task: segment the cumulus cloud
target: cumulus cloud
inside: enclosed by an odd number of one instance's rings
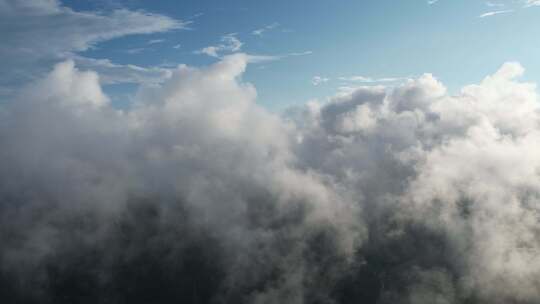
[[[78,67],[72,60],[59,63],[48,75],[19,91],[15,100],[2,103],[0,125],[0,274],[1,298],[26,303],[168,303],[172,302],[237,303],[536,303],[540,298],[540,240],[539,221],[540,115],[536,85],[517,80],[525,71],[519,63],[508,63],[478,84],[465,86],[458,94],[449,95],[445,86],[429,73],[406,81],[394,88],[364,87],[336,95],[326,102],[313,101],[278,116],[256,105],[256,88],[240,79],[251,59],[248,55],[235,53],[204,69],[182,65],[172,70],[164,82],[140,89],[134,105],[124,111],[113,108],[100,86],[100,74]]]
[[[0,172],[1,185],[0,198],[1,220],[0,281],[5,282],[21,282],[2,289],[4,298],[20,301],[55,302],[102,301],[141,303],[171,301],[271,301],[275,298],[300,303],[304,296],[301,290],[323,283],[324,272],[342,268],[362,238],[358,224],[353,220],[356,208],[349,198],[337,192],[331,180],[311,171],[298,169],[291,149],[294,127],[255,104],[256,92],[252,85],[237,81],[251,58],[238,53],[204,69],[181,66],[161,85],[141,90],[137,105],[125,112],[114,109],[101,89],[97,72],[79,70],[71,60],[58,64],[48,76],[25,89],[16,100],[1,110],[0,140],[2,144]],[[322,252],[307,250],[315,243]],[[148,286],[149,290],[136,288],[132,284]]]
[[[431,75],[425,75],[416,80],[411,80],[390,92],[377,87],[359,89],[349,94],[340,96],[325,104],[313,104],[296,114],[295,119],[304,121],[298,148],[306,167],[337,177],[339,183],[357,192],[356,197],[366,217],[376,256],[372,258],[386,264],[379,269],[386,290],[381,290],[380,298],[393,303],[431,303],[437,299],[443,303],[533,303],[540,298],[539,278],[540,273],[538,221],[538,170],[540,163],[535,155],[540,137],[538,99],[535,85],[515,81],[524,71],[518,63],[508,63],[480,84],[467,86],[456,96],[447,95],[445,87]],[[400,291],[396,283],[403,276],[408,276],[407,291]],[[423,249],[405,248],[403,242],[421,242]],[[382,249],[388,241],[390,248],[398,247],[397,251],[385,253]]]

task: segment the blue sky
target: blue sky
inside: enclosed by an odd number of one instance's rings
[[[104,83],[106,91],[119,106],[127,104],[139,85],[147,83],[147,79],[123,79],[124,68],[128,65],[150,70],[143,73],[158,82],[161,74],[179,64],[205,66],[230,53],[241,52],[270,59],[250,65],[244,79],[254,84],[258,91],[260,103],[273,110],[277,110],[313,99],[333,95],[341,87],[378,84],[392,85],[407,77],[416,77],[424,73],[432,73],[454,91],[465,84],[479,81],[506,61],[519,61],[527,70],[526,79],[540,81],[540,41],[538,37],[540,26],[540,6],[538,1],[506,0],[489,2],[473,0],[442,0],[429,2],[425,0],[329,1],[239,1],[154,1],[132,0],[120,1],[42,0],[25,0],[11,16],[22,14],[31,7],[42,9],[46,6],[70,10],[71,14],[82,13],[118,20],[103,30],[102,37],[84,42],[82,47],[74,47],[68,42],[46,58],[42,57],[25,68],[21,63],[12,68],[19,74],[37,75],[36,65],[45,70],[64,57],[75,57],[87,63],[83,68],[96,68],[92,59],[107,60],[113,68],[102,65],[97,68],[105,79],[111,74],[109,83]],[[119,16],[112,16],[117,11],[128,13],[137,13],[171,23],[152,28],[144,28],[151,20],[141,21],[139,28],[109,36],[105,32],[128,28]],[[15,76],[3,83],[5,93],[19,82]],[[38,31],[40,26],[30,22],[23,25],[26,31]],[[38,35],[62,35],[61,31],[42,32]],[[217,48],[217,52],[209,54],[201,51],[208,47]],[[9,20],[3,22],[4,31],[9,31],[12,26]],[[77,26],[78,18],[72,18],[69,24]],[[3,52],[8,48],[15,48],[10,44],[5,44]],[[13,38],[14,43],[27,43]],[[23,46],[19,48],[30,49],[34,46]]]

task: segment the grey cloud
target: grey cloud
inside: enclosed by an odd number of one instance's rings
[[[480,83],[464,87],[459,94],[449,95],[444,85],[429,73],[393,88],[367,87],[339,94],[324,103],[314,101],[278,116],[256,105],[256,88],[240,79],[252,57],[235,53],[204,69],[180,65],[161,83],[139,89],[135,105],[125,110],[114,109],[100,87],[100,74],[76,67],[74,61],[61,62],[46,76],[18,92],[16,100],[3,104],[0,113],[0,220],[0,296],[13,302],[44,303],[168,303],[172,302],[239,303],[536,303],[540,297],[540,238],[538,227],[540,115],[536,85],[515,80],[525,71],[518,63],[508,63]]]
[[[538,229],[538,161],[533,151],[537,151],[539,114],[538,99],[534,85],[515,81],[524,71],[518,63],[506,63],[500,70],[477,85],[466,86],[457,96],[447,96],[445,87],[428,74],[390,91],[379,88],[365,88],[335,98],[325,104],[310,104],[297,119],[312,121],[303,124],[297,153],[303,156],[304,166],[336,177],[338,183],[354,191],[368,223],[369,237],[367,248],[376,244],[373,258],[390,264],[379,269],[386,279],[379,280],[387,286],[379,299],[393,303],[535,303],[540,297],[539,277],[540,265],[536,254],[540,248]],[[387,242],[397,246],[391,257],[384,258],[384,247]],[[443,273],[427,280],[412,274],[421,273]],[[423,243],[426,248],[408,248],[410,241]]]
[[[255,88],[237,80],[245,68],[250,56],[237,54],[205,69],[180,66],[161,86],[140,90],[137,107],[124,111],[114,110],[100,88],[98,73],[78,70],[70,61],[58,64],[48,76],[26,88],[4,111],[0,129],[2,152],[0,200],[1,222],[0,280],[7,288],[2,291],[5,298],[20,301],[55,303],[88,301],[93,302],[135,303],[179,301],[265,302],[276,297],[302,303],[303,290],[320,288],[329,270],[336,277],[362,238],[361,224],[354,221],[356,210],[350,199],[339,194],[331,181],[313,172],[299,170],[289,145],[295,128],[255,104]],[[312,297],[329,297],[327,288]],[[320,252],[309,250],[314,246],[320,247]]]

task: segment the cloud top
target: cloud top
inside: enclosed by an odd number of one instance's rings
[[[314,101],[278,116],[257,105],[255,88],[241,79],[252,58],[244,54],[232,54],[205,68],[180,65],[160,84],[140,89],[133,106],[124,110],[114,109],[101,89],[98,73],[78,68],[72,60],[59,63],[48,75],[19,91],[15,100],[3,104],[0,110],[0,230],[0,279],[3,298],[32,303],[70,303],[82,301],[120,303],[174,302],[297,303],[433,303],[533,303],[540,299],[539,282],[540,272],[538,218],[540,122],[536,85],[517,80],[525,71],[519,63],[508,63],[478,84],[466,86],[457,95],[449,95],[444,85],[430,74],[407,80],[392,89],[379,86],[357,88],[322,102]]]

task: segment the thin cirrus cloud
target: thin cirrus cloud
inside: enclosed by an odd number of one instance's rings
[[[154,39],[150,40],[146,43],[149,44],[158,44],[163,43],[166,41],[163,39]]]
[[[124,9],[98,13],[74,11],[53,0],[0,1],[1,22],[14,23],[13,33],[4,33],[9,44],[0,46],[2,54],[13,56],[0,58],[6,68],[23,67],[27,73],[36,71],[35,63],[45,70],[23,85],[0,89],[13,97],[0,99],[0,296],[5,303],[158,303],[367,303],[423,304],[428,303],[540,303],[540,173],[540,97],[537,84],[521,80],[526,70],[517,62],[507,62],[480,81],[451,91],[431,73],[407,77],[370,77],[348,69],[331,78],[317,72],[311,80],[314,86],[330,83],[346,84],[329,98],[311,100],[280,113],[262,107],[256,85],[246,81],[245,73],[251,64],[313,54],[310,50],[270,55],[243,54],[242,36],[228,33],[197,52],[212,57],[212,63],[203,67],[171,62],[157,67],[117,63],[109,59],[88,58],[80,54],[101,42],[126,35],[158,33],[186,28],[186,23],[165,16]],[[125,108],[119,108],[102,86],[121,83],[138,84]],[[309,62],[310,67],[334,67],[336,56],[323,63],[318,56]],[[25,40],[50,35],[46,42]],[[280,93],[283,89],[273,83],[265,83]],[[147,38],[141,49],[154,47]],[[302,66],[286,66],[285,74]],[[311,87],[307,93],[323,90]]]
[[[483,18],[490,17],[498,15],[510,13],[514,12],[514,10],[501,10],[497,11],[493,11],[484,13],[480,15],[479,14],[479,18]]]
[[[504,7],[505,5],[504,3],[490,2],[489,1],[485,3],[487,5],[485,6],[492,7]]]
[[[402,82],[406,80],[411,79],[411,77],[387,77],[377,78],[355,75],[357,76],[339,77],[336,79],[344,83],[355,84],[353,83],[371,84],[392,83],[396,84]],[[312,79],[312,85],[317,86],[328,82],[332,80],[326,77],[320,76],[314,76]],[[342,86],[341,88],[349,92],[351,89],[355,89],[355,87],[347,86]]]
[[[495,2],[489,1],[485,2],[485,6],[492,8],[503,8],[509,6],[515,9],[508,9],[504,10],[502,9],[494,11],[489,11],[478,16],[481,18],[489,17],[502,14],[511,13],[515,12],[518,8],[527,8],[536,6],[540,6],[540,0],[524,0],[517,2],[515,1],[510,3],[502,2]],[[431,5],[435,4],[441,0],[427,0],[427,4]]]
[[[410,78],[402,77],[388,77],[376,78],[361,76],[350,76],[348,77],[339,77],[339,80],[347,82],[368,83],[375,83],[394,82],[403,81]]]
[[[216,45],[208,46],[194,52],[197,54],[204,54],[213,57],[220,57],[224,53],[232,53],[237,52],[241,50],[243,44],[237,37],[237,33],[231,33],[225,35],[221,37],[221,43]]]
[[[148,85],[154,85],[160,83],[171,76],[172,69],[163,67],[143,67],[131,64],[116,64],[107,59],[97,59],[80,56],[73,56],[72,59],[76,65],[82,69],[95,71],[100,75],[99,80],[102,85],[125,83],[141,84]]]
[[[222,36],[219,44],[208,46],[193,52],[194,54],[205,55],[216,58],[221,58],[228,55],[241,51],[242,47],[244,44],[238,37],[238,33],[231,33]],[[304,51],[302,52],[292,52],[284,54],[274,55],[249,55],[249,62],[253,63],[255,62],[272,61],[292,57],[305,56],[313,54],[313,51]]]
[[[526,7],[536,6],[540,6],[540,0],[526,0]]]
[[[280,24],[276,22],[258,29],[257,29],[253,31],[252,30],[252,34],[256,36],[262,36],[264,33],[272,30],[275,29],[280,26]]]
[[[45,1],[31,0],[27,1],[7,0],[0,0],[0,18],[4,24],[10,25],[0,30],[2,41],[0,45],[0,62],[7,73],[3,73],[0,77],[0,85],[8,83],[23,81],[33,77],[43,71],[46,64],[69,57],[74,53],[84,51],[103,41],[134,34],[148,34],[185,29],[189,23],[162,15],[139,11],[133,11],[126,9],[118,9],[102,13],[86,12],[78,12],[64,6],[58,1],[53,0]],[[127,50],[132,53],[138,50]]]
[[[312,79],[312,84],[315,86],[317,86],[327,82],[331,80],[330,79],[325,77],[319,76],[314,76]]]

